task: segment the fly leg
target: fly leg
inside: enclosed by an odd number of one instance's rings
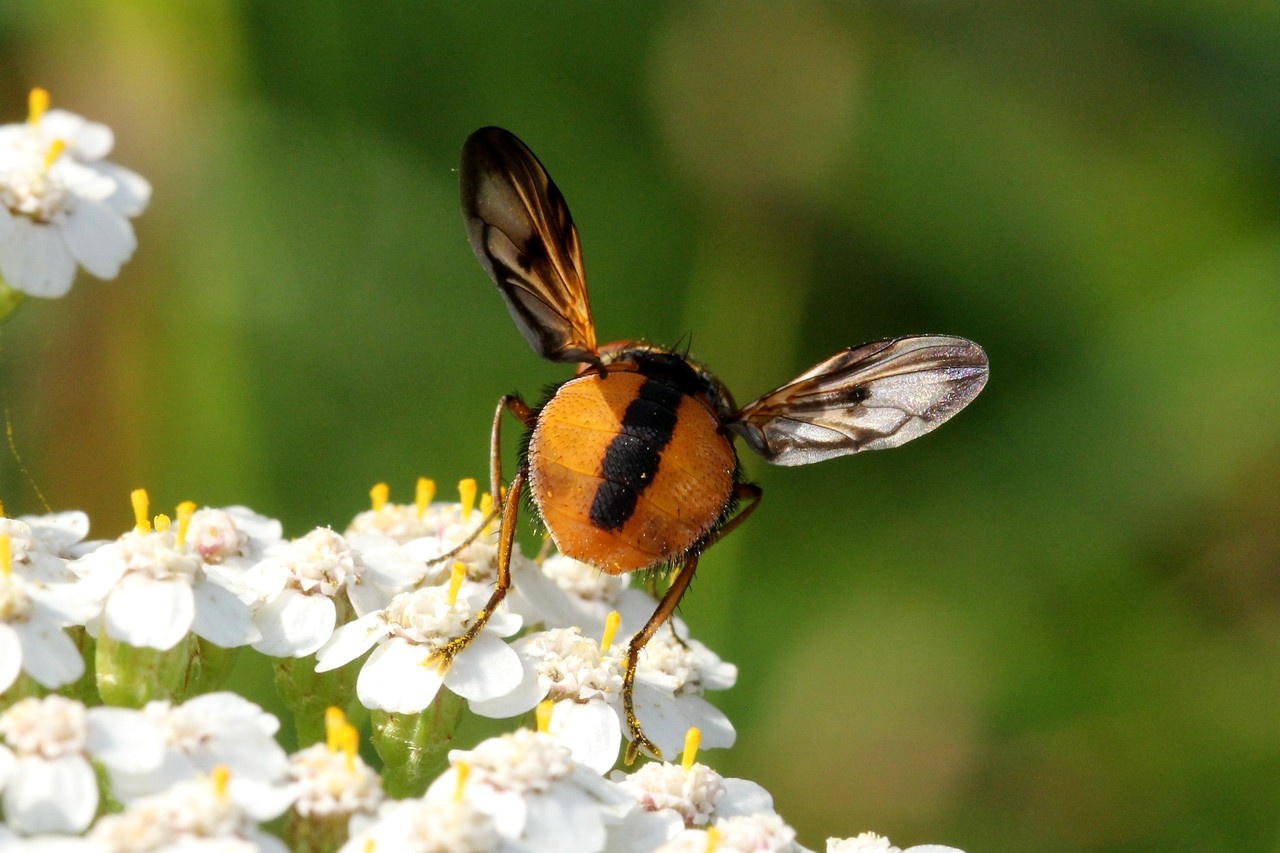
[[[628,765],[632,764],[642,749],[660,760],[663,754],[644,733],[634,709],[634,684],[640,653],[659,628],[674,614],[694,575],[698,562],[697,554],[687,558],[674,578],[654,612],[641,630],[634,635],[630,641],[623,681],[623,695],[624,715],[632,739],[627,748],[624,761]],[[757,508],[763,492],[758,485],[742,483],[735,488],[734,498],[750,501],[745,507],[716,531],[703,547],[708,546],[722,538],[741,524]]]

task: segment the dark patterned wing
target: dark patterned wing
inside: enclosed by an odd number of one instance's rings
[[[989,373],[986,353],[969,339],[941,336],[915,336],[874,342],[839,352],[790,382],[740,409],[725,425],[742,436],[753,449],[771,463],[798,466],[860,451],[895,447],[933,430],[969,403],[983,389]]]
[[[498,286],[521,333],[538,355],[557,362],[597,361],[594,329],[585,284],[579,238],[564,198],[534,154],[517,136],[497,127],[485,127],[472,134],[463,145],[460,170],[460,196],[467,232],[475,257]]]

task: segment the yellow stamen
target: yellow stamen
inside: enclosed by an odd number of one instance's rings
[[[466,478],[459,482],[458,487],[461,504],[461,520],[465,523],[469,518],[475,504],[477,493],[477,481],[473,478]]]
[[[49,107],[50,103],[50,97],[48,91],[40,87],[34,87],[29,94],[29,109],[28,122],[33,126],[37,125]]]
[[[456,561],[452,569],[447,600],[451,608],[455,603],[463,581],[466,577],[467,570],[465,564],[460,561]]]
[[[176,543],[178,547],[182,547],[185,543],[187,534],[193,514],[196,510],[196,506],[195,502],[187,500],[179,504],[177,508],[177,516],[178,524],[176,536]]]
[[[53,140],[45,156],[42,166],[42,172],[46,172],[52,165],[66,150],[66,142],[59,138]]]
[[[355,769],[355,761],[358,750],[358,742],[359,734],[357,729],[353,726],[349,724],[345,724],[340,739],[341,743],[340,745],[346,759],[346,767],[348,773],[354,773]]]
[[[389,498],[389,488],[388,484],[384,482],[380,482],[371,488],[369,492],[373,511],[377,512],[383,509]]]
[[[606,619],[606,623],[600,645],[600,649],[602,653],[608,650],[611,646],[620,626],[621,620],[621,615],[615,610],[609,613]]]
[[[229,784],[230,774],[229,768],[225,765],[219,764],[212,769],[211,778],[214,784],[216,794],[220,798],[225,798],[227,794],[227,789]]]
[[[470,766],[468,762],[464,761],[459,761],[454,766],[456,771],[457,779],[453,798],[455,802],[461,802],[463,798],[463,793],[470,771]]]
[[[12,568],[12,553],[11,536],[7,533],[0,533],[0,572],[6,580],[11,576]]]
[[[340,736],[341,730],[347,723],[345,716],[340,707],[330,706],[326,709],[325,716],[326,746],[330,752],[335,752],[341,747]]]
[[[136,489],[131,492],[131,501],[135,517],[135,529],[139,532],[150,532],[150,523],[148,519],[149,497],[145,489]]]
[[[415,502],[418,517],[422,519],[426,510],[434,499],[436,488],[435,482],[432,479],[421,477],[417,480]]]
[[[544,734],[549,733],[549,729],[554,703],[550,700],[542,700],[536,707],[535,713],[537,724],[537,732]]]
[[[706,842],[705,853],[714,853],[719,843],[719,833],[715,826],[709,826],[706,831]]]
[[[374,838],[370,838],[365,841],[363,849],[364,853],[373,853],[376,849],[376,841]]]
[[[344,712],[338,706],[329,706],[325,713],[326,747],[330,753],[343,752],[346,758],[347,772],[354,772],[355,766],[355,757],[358,751],[358,730],[346,720]]]
[[[701,731],[696,727],[690,727],[686,734],[682,759],[682,768],[687,772],[691,770],[695,762],[701,739]]]
[[[163,533],[169,530],[171,526],[171,519],[166,515],[162,513],[155,516],[153,523],[153,527],[155,531]]]

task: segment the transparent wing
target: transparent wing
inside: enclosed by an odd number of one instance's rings
[[[460,196],[467,232],[475,257],[498,286],[521,333],[539,355],[555,362],[597,361],[595,334],[585,285],[579,238],[564,198],[534,154],[515,135],[496,127],[485,127],[472,134],[463,145],[460,170]]]
[[[768,461],[782,465],[801,465],[861,451],[895,447],[931,431],[958,412],[980,392],[988,378],[988,360],[982,348],[967,339],[942,336],[917,336],[873,342],[839,352],[790,382],[740,409],[726,424]]]

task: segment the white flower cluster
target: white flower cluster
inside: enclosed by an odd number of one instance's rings
[[[279,523],[243,507],[178,509],[175,520],[150,515],[145,492],[134,493],[137,526],[113,541],[87,542],[88,520],[81,512],[0,520],[0,847],[57,839],[68,849],[104,851],[202,848],[277,850],[306,847],[305,838],[349,839],[343,850],[544,851],[754,850],[803,851],[762,788],[695,763],[698,746],[730,747],[735,729],[702,693],[732,687],[737,673],[677,622],[654,637],[640,657],[634,705],[648,734],[667,755],[685,754],[683,764],[647,763],[628,775],[615,769],[626,733],[622,687],[626,632],[640,629],[657,604],[651,595],[583,564],[554,554],[540,563],[514,553],[512,594],[443,672],[433,658],[440,646],[467,631],[496,579],[496,535],[487,501],[474,508],[474,485],[464,482],[462,503],[432,503],[429,482],[412,505],[394,505],[382,496],[342,534],[325,527],[286,541]],[[334,707],[325,716],[326,741],[287,756],[277,742],[279,720],[233,692],[202,692],[192,661],[214,670],[217,650],[246,646],[275,659],[278,672],[301,678],[298,694],[310,698],[324,678],[349,670],[359,702],[375,714],[375,742],[386,763],[381,775],[359,758],[355,731]],[[538,732],[522,728],[448,755],[415,790],[383,795],[397,771],[377,732],[427,715],[446,698],[488,718],[522,718],[537,705]],[[858,836],[829,850],[876,851],[879,836]],[[261,827],[283,815],[287,844]],[[104,795],[124,807],[100,817]],[[92,765],[101,766],[106,788],[101,794]]]
[[[137,247],[130,218],[138,216],[150,202],[151,186],[136,173],[105,160],[115,142],[110,128],[63,110],[49,110],[49,95],[40,88],[31,92],[28,121],[0,126],[0,277],[14,290],[38,297],[57,298],[69,291],[78,265],[99,278],[113,279]]]

